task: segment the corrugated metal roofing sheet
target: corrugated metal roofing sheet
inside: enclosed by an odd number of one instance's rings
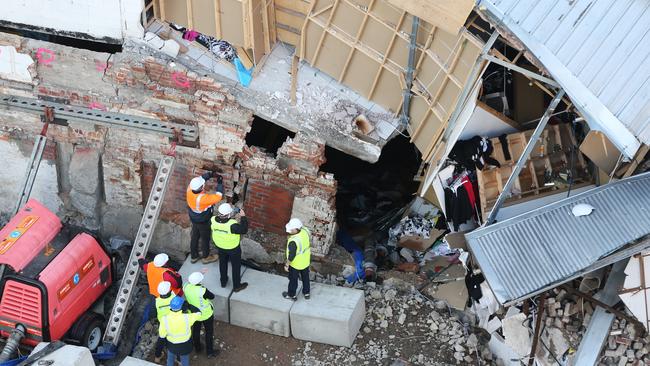
[[[466,234],[468,245],[498,300],[502,303],[517,300],[545,287],[562,281],[629,243],[650,233],[650,172],[609,184],[495,224]],[[575,217],[571,210],[578,203],[587,203],[596,209],[588,216]]]
[[[563,86],[579,108],[595,108],[593,101],[582,92],[571,94],[570,84],[581,83],[585,90],[599,100],[633,135],[646,144],[650,143],[650,0],[481,0],[479,6],[498,19],[524,43],[540,60],[556,80]],[[598,112],[593,115],[595,119],[603,117],[603,113]],[[547,57],[547,53],[555,57]]]

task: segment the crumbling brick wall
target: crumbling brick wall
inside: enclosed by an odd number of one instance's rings
[[[175,148],[177,161],[154,236],[153,250],[163,250],[180,259],[189,249],[189,225],[185,202],[185,191],[190,178],[207,170],[217,170],[223,177],[229,199],[236,190],[240,197],[246,197],[245,207],[251,220],[252,234],[262,238],[268,232],[273,239],[262,243],[268,250],[283,251],[284,225],[292,214],[300,216],[309,225],[333,228],[335,184],[333,177],[319,175],[318,168],[324,161],[324,143],[317,139],[299,134],[281,148],[277,159],[245,144],[245,136],[251,129],[252,111],[240,106],[227,87],[216,81],[152,56],[126,52],[110,55],[14,37],[0,36],[0,44],[15,44],[21,52],[35,56],[39,49],[44,48],[52,51],[54,62],[33,65],[34,84],[6,83],[2,92],[126,114],[147,117],[186,125],[199,130],[199,141],[194,144],[181,144]],[[159,159],[170,149],[170,140],[162,135],[111,126],[101,126],[85,121],[69,121],[67,126],[51,125],[48,132],[50,145],[48,154],[61,151],[53,158],[58,176],[50,183],[57,187],[59,199],[63,200],[65,212],[59,213],[81,224],[90,225],[95,221],[104,235],[135,236]],[[99,167],[95,173],[101,185],[96,203],[97,217],[89,217],[89,212],[80,212],[68,179],[80,172],[69,172],[70,162],[76,151],[96,151],[99,155]],[[0,115],[0,136],[7,141],[28,144],[43,127],[38,114],[19,110],[1,110]],[[294,200],[314,195],[322,204],[323,213],[306,210],[295,210]],[[325,254],[334,237],[333,229],[318,237],[319,254]],[[247,181],[248,192],[241,192]],[[7,211],[9,207],[0,207],[0,211]]]

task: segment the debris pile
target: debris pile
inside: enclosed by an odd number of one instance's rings
[[[357,365],[380,364],[406,364],[429,365],[452,364],[493,364],[492,354],[488,348],[485,333],[477,329],[472,329],[465,314],[450,309],[445,302],[429,300],[412,289],[405,293],[387,285],[379,286],[372,282],[368,282],[365,287],[367,309],[365,319],[354,345],[350,348],[305,344],[302,353],[293,357],[293,365],[312,366],[339,364]]]
[[[403,217],[400,222],[389,230],[389,234],[391,242],[396,243],[404,236],[419,236],[425,239],[429,239],[432,230],[435,226],[439,216],[429,218],[416,214],[414,215]]]

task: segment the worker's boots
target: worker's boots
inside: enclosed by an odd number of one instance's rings
[[[290,296],[288,292],[283,292],[282,295],[285,299],[289,299],[295,301],[297,300],[297,296],[296,295],[292,296]]]
[[[204,264],[213,263],[211,262],[216,262],[219,258],[220,257],[216,254],[212,254],[206,257],[202,258],[202,263]]]

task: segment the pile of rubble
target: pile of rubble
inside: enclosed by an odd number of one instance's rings
[[[595,307],[588,301],[563,289],[557,289],[550,292],[543,309],[542,327],[535,357],[540,365],[572,364],[574,358],[593,315]],[[534,330],[533,316],[524,314],[517,306],[506,309],[501,309],[490,320],[485,328],[491,336],[489,344],[490,350],[498,357],[504,359],[516,359],[526,362],[530,354]],[[614,318],[606,344],[597,362],[602,365],[650,365],[650,337],[642,326],[630,323],[626,319]]]
[[[452,310],[443,301],[433,301],[414,291],[402,292],[390,286],[379,286],[372,282],[368,282],[365,287],[366,299],[366,316],[357,339],[351,348],[316,345],[307,342],[299,355],[293,357],[293,365],[314,366],[336,364],[358,365],[379,364],[404,365],[408,364],[427,365],[454,364],[493,364],[492,354],[488,348],[483,333],[474,333],[465,314]]]

